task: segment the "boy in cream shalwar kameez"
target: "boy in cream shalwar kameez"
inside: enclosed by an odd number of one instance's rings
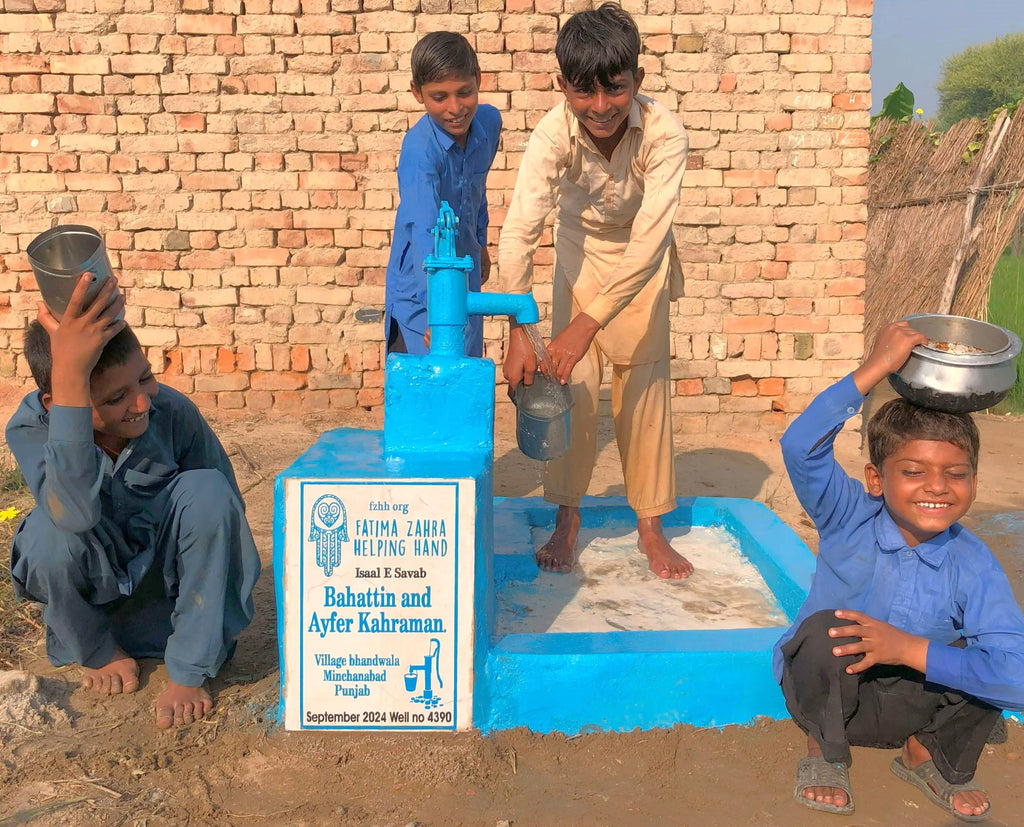
[[[547,570],[566,572],[574,567],[580,500],[588,488],[596,456],[597,404],[604,359],[612,364],[612,407],[628,502],[637,515],[641,550],[649,557],[651,570],[662,578],[682,578],[692,573],[692,565],[668,546],[659,518],[676,507],[669,383],[669,302],[682,294],[682,278],[671,229],[689,149],[685,129],[665,107],[637,93],[644,73],[637,65],[640,38],[631,17],[618,7],[607,3],[598,10],[575,15],[560,32],[556,49],[561,71],[558,82],[567,99],[542,118],[529,139],[499,243],[499,269],[506,292],[529,292],[532,280],[532,261],[548,214],[556,208],[552,340],[547,348],[558,379],[569,382],[574,401],[570,453],[546,464],[544,497],[560,506],[554,536],[537,555],[538,564]],[[523,330],[513,323],[504,369],[511,386],[531,382],[537,363]]]

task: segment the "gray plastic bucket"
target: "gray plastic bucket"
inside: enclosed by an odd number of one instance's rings
[[[513,400],[517,408],[517,442],[520,449],[525,455],[538,460],[550,460],[564,455],[570,448],[570,414],[573,402],[569,388],[551,380],[541,373],[536,373],[532,386],[521,384],[515,389]]]
[[[102,236],[95,229],[82,225],[61,225],[50,229],[37,236],[28,246],[27,255],[44,301],[52,313],[59,319],[64,312],[79,277],[86,272],[92,273],[93,280],[86,295],[85,307],[89,304],[99,291],[104,281],[113,274]]]

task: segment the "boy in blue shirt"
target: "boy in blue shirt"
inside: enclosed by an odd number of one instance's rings
[[[218,672],[253,615],[251,592],[260,573],[260,563],[231,465],[220,443],[194,405],[180,393],[157,382],[135,335],[119,317],[124,305],[113,278],[108,278],[94,302],[82,309],[91,274],[86,273],[79,282],[59,323],[43,303],[25,338],[25,353],[39,390],[26,396],[6,428],[6,440],[38,505],[20,524],[11,546],[11,573],[17,595],[43,603],[48,656],[54,665],[82,664],[84,686],[104,694],[132,693],[139,688],[138,656],[164,658],[170,680],[154,704],[158,728],[191,723],[213,709],[213,700],[202,684]]]
[[[385,333],[388,353],[428,354],[429,334],[427,323],[427,282],[422,263],[435,250],[431,231],[437,223],[441,203],[446,200],[459,218],[456,254],[472,257],[474,267],[468,275],[469,289],[478,292],[489,277],[490,261],[487,249],[488,210],[486,196],[486,177],[497,150],[502,118],[495,107],[478,103],[480,72],[476,55],[464,36],[449,32],[434,32],[423,37],[413,48],[411,92],[427,113],[405,134],[398,164],[399,202],[386,276]],[[482,316],[471,316],[465,329],[466,355],[483,356]]]
[[[904,364],[912,349],[928,339],[903,321],[883,329],[869,357],[854,372],[818,396],[786,432],[781,442],[787,469],[799,499],[821,535],[812,589],[795,621],[776,646],[773,665],[795,723],[808,734],[808,757],[799,761],[795,800],[813,809],[839,813],[854,812],[849,780],[850,745],[903,749],[890,769],[958,819],[977,822],[989,816],[988,795],[971,783],[980,754],[1002,708],[1024,710],[1024,619],[1004,572],[986,545],[957,523],[975,499],[979,436],[971,417],[925,409],[898,398],[881,407],[868,426],[870,462],[865,468],[866,488],[846,475],[833,457],[833,439],[873,387]]]

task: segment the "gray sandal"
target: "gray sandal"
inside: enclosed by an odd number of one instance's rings
[[[798,764],[794,789],[794,800],[811,809],[838,814],[853,814],[854,805],[849,777],[849,770],[847,764],[827,762],[822,756],[802,758]],[[841,806],[806,798],[803,793],[808,787],[832,787],[840,789],[846,794],[847,804]]]
[[[980,787],[971,782],[964,784],[953,784],[944,779],[933,762],[929,760],[912,769],[906,767],[900,755],[891,762],[890,769],[895,775],[919,788],[930,801],[958,819],[968,822],[980,822],[986,820],[991,812],[991,803],[986,811],[979,815],[969,815],[961,813],[954,808],[952,800],[957,793],[965,791],[981,791]]]

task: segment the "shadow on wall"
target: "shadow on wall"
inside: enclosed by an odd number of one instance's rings
[[[760,459],[752,454],[728,449],[708,448],[689,452],[678,453],[675,460],[678,494],[685,497],[696,496],[729,497],[749,499],[763,499],[763,488],[772,475],[772,469]]]
[[[772,476],[772,470],[767,464],[753,454],[722,448],[708,448],[687,452],[677,451],[675,461],[677,497],[728,497],[765,501],[772,493],[763,489]],[[606,487],[601,496],[625,495],[624,484],[620,482]]]
[[[753,454],[721,448],[709,448],[687,452],[677,452],[675,463],[678,497],[703,496],[730,497],[764,500],[772,493],[764,490],[772,475],[771,467]],[[514,445],[507,448],[502,455],[495,458],[494,471],[495,496],[522,497],[542,494],[543,463],[527,458]],[[625,494],[616,451],[613,460],[616,466],[616,481],[602,489],[592,483],[589,494],[600,496],[621,496]],[[609,419],[603,417],[599,424],[597,453],[600,457],[608,445],[614,442],[614,432]]]

